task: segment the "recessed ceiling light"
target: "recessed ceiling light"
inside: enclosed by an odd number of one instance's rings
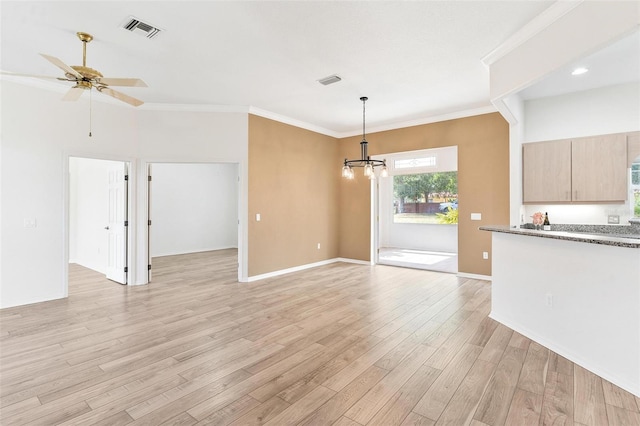
[[[574,69],[571,74],[575,76],[578,75],[580,75],[588,72],[589,71],[588,69],[583,67],[579,67],[579,68]]]

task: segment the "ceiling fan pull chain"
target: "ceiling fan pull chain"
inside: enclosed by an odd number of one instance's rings
[[[89,90],[90,104],[89,113],[90,111],[89,122],[89,137],[92,137],[92,131],[91,133],[92,123],[92,90]]]

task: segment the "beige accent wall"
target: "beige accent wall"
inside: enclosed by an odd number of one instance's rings
[[[477,230],[480,225],[509,225],[509,126],[498,112],[483,115],[382,132],[367,135],[369,155],[374,155],[449,146],[458,146],[459,213],[458,238],[459,272],[468,274],[491,275],[491,260],[482,260],[482,252],[487,250],[491,259],[491,233]],[[364,178],[360,169],[356,169],[356,178],[352,181],[342,181],[339,206],[340,216],[340,257],[370,261],[370,185],[368,179]],[[340,139],[340,159],[359,157],[361,136]],[[482,221],[470,221],[470,213],[482,213]]]
[[[353,182],[340,178],[341,161],[346,157],[351,159],[360,157],[360,137],[337,139],[257,116],[249,115],[249,187],[248,268],[250,277],[339,257],[370,261],[370,185],[358,168]],[[459,271],[468,274],[491,275],[490,260],[482,260],[482,251],[491,252],[491,233],[477,230],[480,225],[509,224],[509,132],[507,123],[498,112],[478,116],[376,133],[367,135],[370,155],[409,151],[448,146],[458,146],[458,166],[460,213],[458,233]],[[471,212],[482,214],[482,221],[470,221]],[[261,213],[261,222],[256,221],[256,213]]]
[[[249,277],[338,257],[340,166],[338,151],[338,139],[257,116],[249,115],[248,207],[249,211],[248,230],[248,273]],[[261,222],[256,221],[256,213],[261,214]],[[318,242],[321,248],[317,249]]]

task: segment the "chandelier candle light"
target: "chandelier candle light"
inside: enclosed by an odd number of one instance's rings
[[[375,160],[370,158],[368,154],[368,143],[365,136],[365,102],[369,99],[366,97],[361,97],[360,99],[363,104],[363,136],[360,144],[361,150],[361,159],[349,160],[345,158],[342,170],[342,177],[349,179],[354,179],[354,174],[353,167],[364,167],[364,175],[371,179],[375,179],[375,175],[374,168],[378,166],[382,166],[380,173],[381,177],[388,177],[388,171],[386,165],[386,160]]]

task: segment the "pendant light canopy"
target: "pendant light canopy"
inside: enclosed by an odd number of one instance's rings
[[[388,177],[388,171],[386,165],[386,160],[375,160],[370,158],[368,154],[368,142],[366,141],[365,122],[365,102],[369,99],[366,97],[361,97],[360,99],[363,104],[363,133],[362,140],[360,144],[361,150],[361,159],[349,160],[345,158],[342,170],[342,177],[349,179],[354,179],[354,174],[353,167],[364,167],[364,175],[371,179],[375,179],[375,172],[374,168],[381,166],[380,177]]]

